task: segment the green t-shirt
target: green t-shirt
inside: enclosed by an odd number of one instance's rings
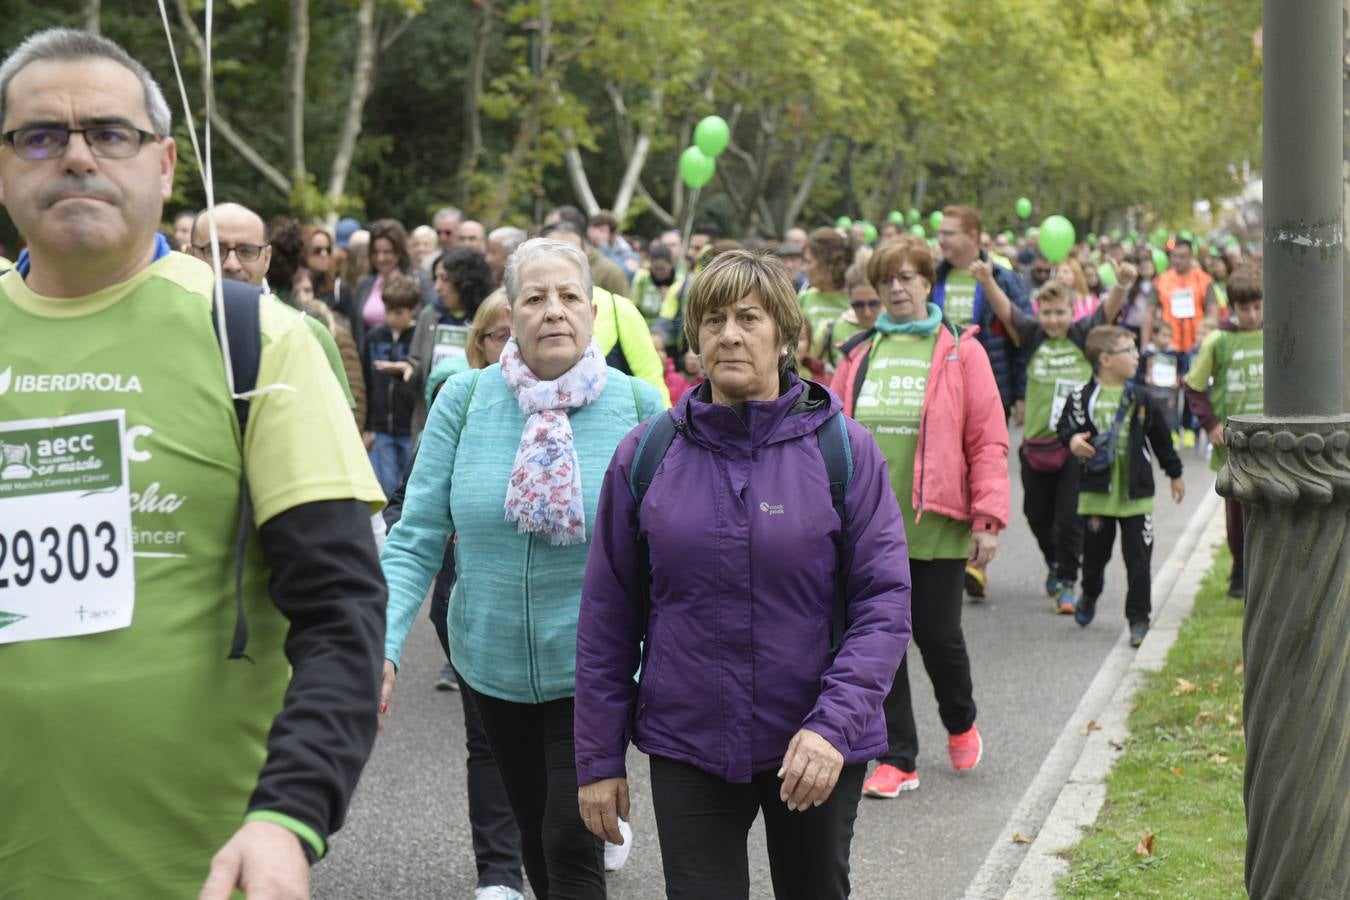
[[[1110,489],[1108,493],[1080,491],[1078,509],[1079,515],[1125,518],[1153,513],[1153,500],[1152,496],[1133,499],[1129,499],[1129,430],[1130,420],[1128,415],[1122,423],[1119,431],[1111,470]],[[1100,387],[1091,410],[1092,420],[1099,433],[1104,433],[1112,427],[1124,391],[1123,387]]]
[[[812,355],[826,363],[831,368],[837,366],[840,356],[838,346],[863,329],[860,324],[849,321],[841,316],[836,319],[822,321],[813,333],[812,346]]]
[[[1071,393],[1088,381],[1092,374],[1091,367],[1081,350],[1067,337],[1045,340],[1032,356],[1027,369],[1026,410],[1024,437],[1029,439],[1055,436],[1060,415]]]
[[[1215,415],[1222,423],[1236,415],[1260,415],[1264,412],[1263,332],[1258,329],[1234,332],[1217,330],[1210,333],[1203,342],[1184,380],[1187,386],[1198,392],[1208,391]],[[1211,453],[1210,468],[1218,472],[1227,462],[1227,448],[1215,446]]]
[[[901,335],[879,336],[873,344],[868,370],[858,398],[854,417],[872,432],[887,461],[891,483],[902,513],[910,558],[922,560],[967,558],[970,547],[970,523],[953,519],[928,511],[917,521],[912,499],[916,452],[926,387],[937,337],[935,333],[929,336]]]
[[[850,303],[847,294],[839,292],[823,292],[813,287],[800,294],[798,299],[804,316],[809,321],[811,334],[815,335],[822,322],[839,318],[842,314],[850,309]]]
[[[945,282],[943,306],[945,318],[959,328],[971,325],[973,320],[976,283],[967,271],[954,268],[949,271]]]
[[[0,746],[0,807],[11,827],[0,828],[0,895],[15,897],[184,898],[198,893],[213,855],[240,825],[265,757],[265,740],[290,678],[284,647],[289,624],[268,597],[268,573],[256,534],[249,542],[244,578],[250,661],[226,661],[236,619],[234,565],[240,484],[246,462],[257,525],[301,504],[357,497],[378,510],[383,498],[343,398],[314,339],[294,311],[267,300],[260,305],[262,351],[247,432],[241,439],[210,317],[211,268],[197,259],[172,252],[114,288],[64,301],[36,296],[15,271],[0,277],[0,335],[23,335],[0,352],[0,441],[9,464],[0,476],[0,532],[13,544],[20,529],[33,536],[37,571],[60,572],[54,552],[64,556],[68,579],[82,568],[80,607],[44,636],[19,631],[71,601],[40,608],[62,584],[21,583],[13,552],[0,567],[0,677],[0,705],[6,730]],[[95,454],[67,454],[62,466],[114,474],[125,500],[47,486],[35,511],[13,492],[28,470],[42,473],[43,446],[31,439],[33,425],[70,438],[82,429],[52,422],[51,417],[97,417],[113,437]],[[113,604],[131,612],[127,627],[95,631],[88,625]],[[93,502],[114,510],[87,520],[88,560],[78,526]],[[112,589],[113,558],[130,583]],[[65,541],[37,538],[50,530]]]

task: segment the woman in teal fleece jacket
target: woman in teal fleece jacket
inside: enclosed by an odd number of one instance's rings
[[[433,405],[409,482],[401,520],[390,533],[381,559],[389,586],[384,704],[391,695],[403,644],[442,559],[446,542],[455,537],[457,580],[451,596],[448,623],[452,657],[477,705],[521,832],[525,871],[537,896],[604,897],[605,885],[601,845],[582,824],[577,809],[572,729],[577,619],[588,547],[603,477],[616,446],[636,424],[662,411],[663,403],[652,387],[606,366],[592,339],[594,320],[589,269],[584,254],[567,244],[540,238],[522,245],[508,263],[505,283],[513,314],[513,336],[497,365],[452,376]]]

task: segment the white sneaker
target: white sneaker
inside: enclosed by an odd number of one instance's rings
[[[477,888],[475,892],[475,900],[524,900],[523,895],[518,891],[503,885],[490,886]]]
[[[624,841],[620,846],[606,842],[604,849],[604,862],[606,872],[612,872],[620,870],[625,864],[631,851],[633,843],[633,830],[627,821],[619,818],[619,829]]]

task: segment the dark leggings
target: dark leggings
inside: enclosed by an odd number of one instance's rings
[[[515,703],[487,696],[465,684],[463,689],[473,697],[520,832],[525,871],[537,900],[602,900],[606,895],[603,843],[586,829],[579,814],[573,727],[574,701],[568,698],[537,704]]]
[[[1021,471],[1024,490],[1024,514],[1049,569],[1062,581],[1077,584],[1083,537],[1082,520],[1077,511],[1080,466],[1076,459],[1069,458],[1058,472],[1040,472],[1031,467],[1023,453],[1021,457]]]
[[[961,624],[965,560],[910,560],[913,645],[920,650],[925,668],[933,684],[942,723],[949,734],[963,734],[975,724],[976,714],[970,665]],[[889,748],[880,761],[910,772],[916,771],[919,746],[913,711],[907,664],[910,653],[906,652],[900,663],[892,688],[884,702]]]
[[[779,794],[781,783],[773,769],[754,775],[750,783],[733,784],[685,763],[653,755],[650,759],[652,798],[669,900],[740,900],[751,896],[746,836],[754,820],[762,811],[774,894],[777,900],[845,900],[849,895],[849,852],[866,766],[862,764],[844,766],[834,790],[823,805],[800,812],[789,811]]]
[[[1151,563],[1153,534],[1151,514],[1119,518],[1101,516],[1085,516],[1082,592],[1085,597],[1099,598],[1103,590],[1105,568],[1110,559],[1118,526],[1121,537],[1121,548],[1127,573],[1126,616],[1129,624],[1148,623],[1151,612]]]

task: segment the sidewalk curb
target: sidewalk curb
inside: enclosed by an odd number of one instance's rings
[[[1210,481],[1203,499],[1153,581],[1154,621],[1147,639],[1139,650],[1130,649],[1126,628],[1112,649],[963,895],[968,900],[1003,898],[1038,900],[1055,896],[1055,880],[1068,870],[1068,863],[1057,854],[1080,841],[1083,829],[1094,823],[1105,800],[1105,781],[1128,734],[1127,723],[1134,695],[1146,673],[1161,670],[1181,626],[1190,613],[1199,586],[1212,561],[1215,544],[1223,540],[1225,525],[1221,502]],[[1033,838],[1029,844],[1012,840],[1015,834]]]

